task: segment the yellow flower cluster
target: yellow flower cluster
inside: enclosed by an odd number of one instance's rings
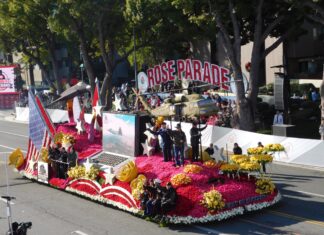
[[[259,171],[260,169],[260,164],[255,162],[244,162],[240,164],[240,170],[247,171]]]
[[[201,166],[193,164],[189,164],[184,167],[184,172],[187,173],[200,173],[198,172],[202,171],[203,168]]]
[[[116,177],[119,180],[123,182],[130,182],[137,177],[138,173],[138,170],[136,165],[134,161],[129,161],[127,164],[123,165],[117,170]]]
[[[267,154],[262,154],[260,155],[255,155],[251,156],[251,159],[250,160],[254,162],[261,163],[266,163],[271,162],[273,161],[273,157],[271,155]]]
[[[214,168],[218,167],[218,165],[216,161],[214,160],[209,160],[203,163],[205,167],[206,166],[208,168]]]
[[[206,192],[203,194],[203,198],[200,202],[201,205],[205,207],[210,211],[215,211],[220,210],[225,207],[225,203],[223,199],[222,200],[222,196],[217,190],[213,189],[208,192]]]
[[[191,178],[187,175],[183,173],[180,173],[175,175],[171,178],[171,182],[173,186],[185,185],[191,183]]]
[[[130,186],[132,190],[132,194],[135,199],[139,200],[141,195],[144,191],[144,185],[146,181],[146,177],[142,174],[139,174],[137,178],[133,179],[130,184]]]
[[[275,185],[273,183],[270,178],[261,178],[257,180],[255,184],[256,185],[256,189],[255,192],[259,194],[268,194],[272,193],[275,189]]]
[[[265,152],[265,149],[262,147],[252,147],[247,149],[247,153],[250,155],[255,154],[261,154]]]
[[[68,176],[74,179],[76,179],[84,177],[89,179],[94,180],[96,179],[99,173],[99,169],[95,167],[91,167],[89,172],[86,172],[85,167],[80,165],[73,167],[68,170]]]
[[[244,162],[249,161],[249,157],[246,155],[231,155],[231,161],[235,163],[236,164],[240,164]]]
[[[74,144],[75,142],[75,140],[73,136],[68,134],[64,134],[62,139],[62,143],[66,144],[71,143],[69,144]]]
[[[224,173],[236,173],[234,172],[238,171],[239,167],[240,166],[236,164],[232,164],[227,163],[223,164],[220,168]]]
[[[40,150],[41,161],[42,160],[44,162],[48,163],[49,161],[48,154],[49,156],[48,149],[44,147]]]
[[[54,138],[54,142],[55,144],[60,143],[62,143],[62,141],[64,134],[61,132],[59,132],[55,134]]]
[[[269,144],[265,146],[265,150],[268,152],[272,152],[283,151],[285,150],[283,145],[279,144]]]
[[[24,164],[24,157],[22,152],[20,148],[18,148],[12,152],[9,156],[9,163],[7,164],[11,165],[14,165],[17,169]]]

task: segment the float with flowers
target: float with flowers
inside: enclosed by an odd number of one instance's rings
[[[147,137],[144,144],[138,143],[140,132],[145,130],[137,128],[142,119],[137,119],[135,114],[134,122],[127,115],[115,113],[109,116],[101,112],[98,103],[93,103],[94,108],[93,117],[91,123],[86,123],[82,117],[82,112],[75,123],[72,119],[67,123],[53,124],[38,98],[29,93],[30,110],[35,113],[30,113],[30,137],[28,151],[25,157],[19,148],[9,156],[10,164],[15,166],[22,174],[28,178],[38,180],[51,186],[105,204],[124,210],[144,218],[141,202],[148,181],[158,179],[162,188],[170,182],[176,193],[177,199],[173,207],[163,215],[166,223],[181,224],[204,223],[212,221],[219,221],[251,211],[259,210],[270,206],[278,202],[281,196],[271,179],[260,173],[263,163],[270,163],[272,159],[271,155],[258,151],[253,151],[248,155],[233,155],[228,162],[218,162],[210,158],[200,162],[191,162],[190,158],[186,159],[183,167],[175,167],[173,161],[165,162],[161,154],[151,151],[152,145],[158,143],[158,137],[146,132]],[[60,151],[61,157],[57,159],[53,157],[56,151]],[[140,153],[138,146],[142,146],[147,154]],[[269,146],[269,151],[274,151],[279,146]],[[71,156],[76,153],[77,157],[74,161]],[[158,118],[158,125],[164,118]],[[68,160],[63,160],[66,154]],[[117,149],[119,152],[110,152]]]

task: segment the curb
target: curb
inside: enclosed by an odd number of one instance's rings
[[[274,161],[273,164],[278,165],[287,166],[292,167],[305,169],[315,171],[319,171],[324,172],[324,167],[315,166],[307,165],[298,164],[294,163],[290,163]]]

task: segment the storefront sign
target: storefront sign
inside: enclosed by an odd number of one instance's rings
[[[196,60],[187,59],[185,60],[171,60],[155,66],[147,70],[148,87],[152,87],[159,84],[164,83],[175,80],[177,76],[178,80],[185,80],[198,81],[213,85],[219,86],[223,90],[229,90],[230,72],[229,70],[223,67],[213,64],[209,62],[203,62]]]
[[[2,93],[15,92],[15,88],[14,84],[15,78],[15,74],[14,72],[15,66],[0,66],[0,93]]]

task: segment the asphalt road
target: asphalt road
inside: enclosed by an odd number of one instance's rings
[[[9,194],[16,197],[12,208],[13,220],[18,221],[32,221],[33,226],[28,234],[43,235],[54,235],[77,234],[81,235],[126,234],[242,234],[315,234],[320,235],[324,234],[324,189],[323,185],[324,171],[306,169],[276,164],[272,164],[268,170],[284,197],[280,203],[268,209],[238,217],[225,221],[205,224],[160,228],[156,224],[143,220],[125,212],[103,206],[79,197],[24,179],[10,168],[7,169],[8,174],[9,188],[7,188],[6,166],[5,162],[9,152],[18,147],[25,151],[27,151],[28,125],[0,120],[0,194],[5,195],[9,189]],[[8,227],[6,217],[5,203],[0,200],[0,234],[4,234]]]

